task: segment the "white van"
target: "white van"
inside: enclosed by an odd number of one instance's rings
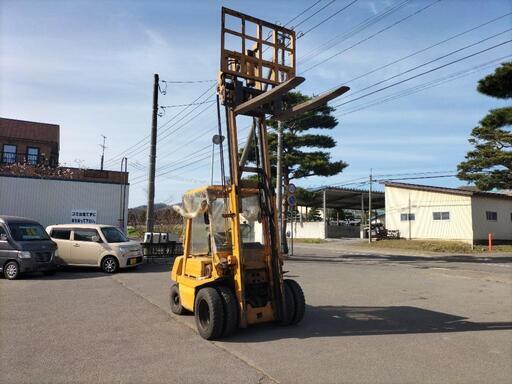
[[[134,241],[130,241],[118,228],[108,225],[84,224],[63,224],[47,226],[46,230],[52,240],[58,244],[59,256],[56,261],[60,265],[83,266],[99,266],[104,272],[111,273],[115,272],[120,268],[133,267],[143,262],[143,254],[141,245]]]

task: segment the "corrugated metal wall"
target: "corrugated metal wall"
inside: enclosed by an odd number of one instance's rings
[[[487,239],[489,232],[493,234],[494,239],[499,240],[512,240],[512,200],[506,200],[476,196],[472,198],[473,214],[473,225],[475,236],[475,240],[481,241]],[[487,220],[486,211],[497,212],[497,221],[491,221]]]
[[[409,238],[409,227],[412,239],[433,239],[456,240],[472,242],[473,238],[471,197],[442,193],[418,190],[412,190],[385,186],[386,229],[391,230],[399,230],[401,238]],[[433,220],[433,212],[449,212],[450,220]],[[408,221],[401,221],[401,213],[409,213],[409,198],[410,200],[410,212],[415,215],[415,220],[410,222],[410,228]]]
[[[36,219],[44,226],[62,223],[70,223],[72,209],[97,210],[97,224],[117,225],[120,214],[120,199],[122,185],[92,182],[82,182],[66,180],[54,180],[0,176],[0,214],[20,216]],[[128,196],[128,187],[127,187],[125,208],[125,227],[127,220]]]

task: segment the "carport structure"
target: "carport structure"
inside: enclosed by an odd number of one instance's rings
[[[314,199],[310,200],[314,203],[308,202],[308,205],[313,206],[322,207],[325,213],[326,209],[333,208],[367,211],[369,204],[369,191],[365,190],[336,187],[325,187],[320,189],[314,190]],[[384,192],[371,191],[371,204],[372,210],[385,209],[385,196]],[[299,200],[297,204],[302,205]]]
[[[327,219],[327,209],[342,209],[357,210],[362,212],[362,217],[368,217],[369,198],[370,192],[366,190],[327,186],[319,189],[310,190],[314,195],[307,201],[301,201],[299,197],[296,205],[306,207],[322,207],[323,223],[315,223],[321,225],[316,232],[318,232],[318,237],[325,238],[348,237],[359,237],[359,227],[352,227],[336,225],[330,225]],[[385,207],[385,192],[371,191],[371,204],[372,216],[375,216],[376,210],[383,210]],[[294,230],[295,234],[300,238],[301,230]],[[312,231],[307,231],[307,236],[312,235]],[[300,223],[301,227],[304,228],[304,224]],[[362,222],[362,226],[366,223]]]

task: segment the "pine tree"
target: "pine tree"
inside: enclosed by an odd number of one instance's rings
[[[505,107],[491,110],[471,132],[471,136],[468,140],[475,148],[466,154],[465,160],[458,165],[458,177],[463,180],[474,182],[480,190],[505,189],[512,189],[512,107]],[[510,99],[512,95],[512,62],[504,63],[492,74],[480,80],[477,89],[482,94],[501,99]]]
[[[283,153],[282,164],[283,182],[285,186],[294,180],[312,176],[331,176],[341,173],[348,164],[342,161],[332,161],[330,153],[326,150],[336,147],[336,142],[330,135],[306,133],[312,129],[334,129],[338,124],[337,119],[331,114],[335,109],[324,104],[324,106],[304,114],[295,119],[284,122],[283,126]],[[271,154],[271,161],[273,172],[275,172],[277,148],[277,134],[275,130],[277,126],[277,121],[270,121],[269,126],[274,128],[268,135]],[[311,98],[298,92],[292,92],[287,95],[286,103],[289,107],[311,99]]]

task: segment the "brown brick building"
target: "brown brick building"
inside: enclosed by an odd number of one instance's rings
[[[25,162],[32,165],[38,165],[42,164],[54,167],[58,166],[59,158],[59,145],[60,129],[59,125],[10,119],[4,118],[0,118],[0,163],[5,164],[21,163]]]
[[[0,214],[31,217],[46,225],[71,222],[72,211],[96,211],[98,223],[118,225],[126,229],[129,185],[128,180],[128,173],[108,170],[87,169],[59,166],[59,137],[60,129],[59,125],[0,118]]]

